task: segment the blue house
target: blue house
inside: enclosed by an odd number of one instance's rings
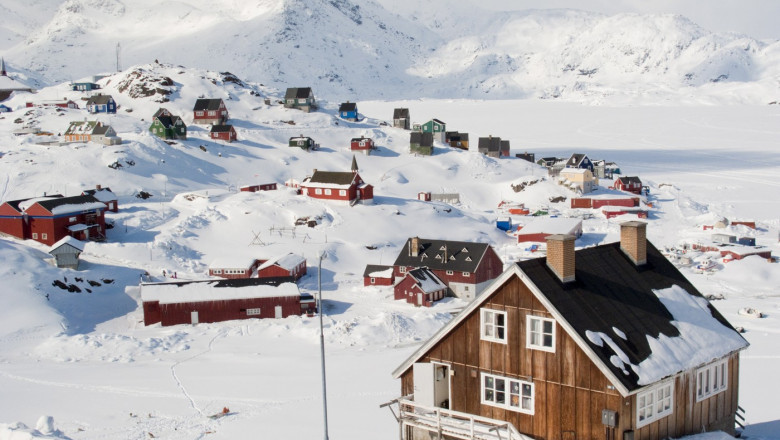
[[[593,172],[594,170],[594,165],[592,161],[588,158],[586,154],[582,154],[574,153],[569,159],[566,164],[566,167],[571,168],[578,168],[587,169]]]
[[[111,95],[96,95],[89,98],[86,105],[88,112],[93,114],[98,113],[116,113],[116,109],[117,107],[116,103]]]
[[[358,121],[358,111],[356,103],[351,103],[348,101],[345,103],[341,103],[339,109],[339,116],[343,119],[353,121]]]
[[[99,84],[94,83],[90,82],[80,82],[71,84],[72,91],[87,91],[96,90],[101,88]]]

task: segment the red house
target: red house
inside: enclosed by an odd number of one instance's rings
[[[360,138],[351,138],[350,149],[353,151],[362,152],[367,155],[370,155],[371,150],[375,149],[375,145],[372,139],[361,136]]]
[[[390,286],[394,284],[393,266],[379,265],[374,265],[368,264],[365,269],[363,274],[364,282],[364,286]]]
[[[237,135],[233,125],[228,124],[224,125],[212,125],[210,132],[210,138],[214,140],[223,140],[229,142],[237,140]]]
[[[632,207],[610,206],[605,206],[602,208],[602,212],[608,220],[621,215],[632,214],[637,216],[637,218],[648,218],[648,211],[640,207]]]
[[[552,235],[561,234],[572,235],[579,238],[583,234],[582,225],[582,220],[575,218],[551,217],[536,217],[516,232],[518,243],[531,242],[544,242],[548,236]]]
[[[394,298],[397,300],[404,300],[409,303],[418,306],[430,307],[435,302],[447,296],[448,286],[428,268],[417,268],[406,273],[406,275],[394,288]]]
[[[193,122],[196,124],[210,124],[215,125],[224,124],[229,119],[229,115],[225,105],[222,99],[212,99],[200,98],[202,99],[197,99],[193,111]]]
[[[266,183],[268,184],[263,184],[249,185],[240,187],[240,191],[245,192],[255,192],[262,191],[277,190],[277,183]]]
[[[314,298],[307,294],[301,294],[296,284],[293,283],[254,279],[212,280],[140,284],[145,326],[159,323],[163,326],[220,322],[229,320],[259,318],[282,318],[307,313],[315,308]]]
[[[257,278],[291,278],[297,281],[307,273],[306,259],[301,256],[290,253],[289,254],[278,256],[274,258],[266,260],[259,260],[259,265],[257,268]]]
[[[256,258],[246,258],[242,259],[236,258],[223,258],[214,261],[209,268],[209,276],[214,276],[229,279],[240,279],[253,277],[260,263]]]
[[[571,208],[592,208],[597,209],[606,206],[612,206],[635,207],[639,206],[640,199],[637,197],[622,195],[613,195],[607,195],[588,197],[579,197],[571,198]]]
[[[96,185],[96,189],[87,190],[83,191],[81,195],[90,195],[94,197],[105,204],[108,211],[114,212],[114,213],[118,212],[118,199],[116,195],[108,187],[104,188],[100,185]]]
[[[61,101],[44,101],[36,103],[30,102],[26,102],[26,107],[30,108],[31,107],[52,107],[74,109],[79,109],[78,104],[71,100],[63,100]]]
[[[641,180],[638,177],[635,176],[631,177],[620,177],[616,180],[614,184],[614,188],[618,190],[629,192],[636,194],[641,194],[642,186]]]
[[[413,237],[406,242],[394,263],[393,275],[395,279],[402,279],[409,272],[417,268],[425,267],[431,271],[448,286],[448,294],[467,300],[473,300],[494,279],[500,275],[503,269],[503,263],[489,244],[481,243],[424,239]]]
[[[353,156],[352,172],[341,172],[319,171],[315,169],[313,175],[308,177],[300,184],[301,194],[318,199],[331,200],[345,202],[351,206],[357,203],[368,204],[373,204],[373,186],[365,183],[359,175],[355,157]]]
[[[0,231],[21,239],[31,239],[50,246],[67,236],[71,236],[82,241],[105,239],[105,221],[104,212],[107,206],[94,197],[87,195],[67,197],[60,196],[35,198],[4,202],[0,207]]]

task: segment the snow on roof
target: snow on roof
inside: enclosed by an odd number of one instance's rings
[[[570,168],[565,168],[560,171],[560,174],[585,174],[586,172],[590,172],[590,170],[585,168],[574,168],[568,167]]]
[[[51,246],[50,251],[54,250],[66,244],[71,246],[83,252],[85,243],[71,236],[66,236]]]
[[[609,205],[601,207],[602,212],[646,212],[647,209],[640,207],[635,207],[615,206]]]
[[[709,308],[709,302],[704,298],[691,295],[680,286],[674,285],[668,288],[652,290],[674,318],[671,322],[679,331],[679,336],[669,337],[661,333],[657,339],[647,334],[647,339],[652,351],[651,355],[637,365],[632,364],[627,356],[610,337],[602,332],[587,331],[588,340],[601,348],[606,343],[615,354],[610,359],[612,364],[622,369],[627,376],[630,368],[638,377],[637,383],[641,385],[651,384],[680,371],[685,371],[723,357],[723,352],[734,352],[747,346],[746,341],[738,334],[714,318]]]
[[[522,228],[518,233],[523,234],[548,233],[553,234],[569,234],[576,230],[581,228],[582,220],[575,218],[551,217],[540,217],[533,220]]]
[[[212,269],[249,269],[255,262],[257,258],[249,257],[227,256],[229,257],[221,257],[215,260],[208,266]]]
[[[207,301],[263,298],[286,297],[299,297],[300,293],[296,284],[292,283],[284,283],[277,286],[263,284],[232,287],[215,287],[220,282],[215,280],[210,282],[170,283],[142,284],[141,289],[142,302],[157,301],[161,304],[168,304],[188,302],[202,302]]]
[[[94,192],[90,192],[90,196],[91,195],[101,202],[105,202],[117,200],[117,196],[113,192],[108,189],[103,188],[98,190],[94,190]]]
[[[105,204],[101,202],[86,202],[88,203],[74,204],[65,204],[57,206],[51,209],[51,213],[54,215],[64,214],[89,210],[96,209],[105,209]]]
[[[26,211],[29,207],[38,202],[47,200],[51,200],[56,199],[61,197],[35,197],[37,198],[32,198],[19,202],[18,206],[21,211]]]
[[[267,260],[266,262],[259,266],[258,271],[262,270],[273,265],[277,265],[288,271],[293,269],[298,266],[301,262],[305,262],[305,258],[301,256],[290,253],[289,254],[278,256],[274,258]]]
[[[435,292],[447,288],[447,285],[442,282],[433,272],[426,268],[419,268],[409,272],[408,275],[414,278],[422,291],[426,293]]]
[[[389,267],[386,269],[369,273],[367,276],[375,278],[391,278],[393,274],[393,267]]]

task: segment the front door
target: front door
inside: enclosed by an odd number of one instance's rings
[[[199,322],[199,316],[198,311],[192,311],[191,314],[191,324],[198,324]]]
[[[283,307],[278,305],[276,306],[275,307],[275,317],[276,319],[280,319],[283,318],[282,308]]]
[[[418,291],[417,304],[419,306],[423,306],[424,304],[425,296],[423,293],[419,293]]]

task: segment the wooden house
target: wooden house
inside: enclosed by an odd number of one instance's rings
[[[301,194],[305,195],[312,198],[342,202],[352,206],[357,203],[368,204],[373,204],[373,186],[364,182],[358,173],[356,161],[353,155],[353,163],[351,172],[320,171],[315,169],[312,175],[300,183]]]
[[[81,195],[87,195],[92,196],[106,205],[106,210],[114,213],[118,212],[118,197],[108,187],[104,188],[98,184],[95,189],[91,189],[83,191]]]
[[[210,138],[213,140],[222,140],[228,142],[232,142],[237,140],[237,136],[236,131],[233,126],[234,125],[226,124],[224,125],[212,125],[210,132]]]
[[[427,156],[433,155],[434,148],[433,145],[433,133],[423,133],[414,131],[410,133],[410,153],[412,154],[429,155]]]
[[[301,293],[295,283],[257,278],[253,279],[238,279],[206,280],[158,283],[145,283],[140,286],[145,326],[159,323],[163,326],[220,322],[229,320],[263,318],[272,318],[279,319],[302,314],[314,309],[314,300],[310,295]]]
[[[291,253],[287,253],[267,260],[261,259],[257,268],[257,278],[289,278],[296,281],[307,274],[307,266],[305,257]]]
[[[86,107],[88,112],[94,114],[101,113],[116,114],[117,106],[115,101],[111,95],[105,95],[99,94],[91,97],[87,100]]]
[[[362,136],[358,138],[352,138],[350,144],[350,149],[354,152],[361,152],[367,155],[370,155],[371,150],[376,149],[373,139]]]
[[[358,109],[356,103],[351,102],[347,101],[346,103],[341,103],[339,107],[339,117],[345,120],[352,121],[358,121]]]
[[[635,176],[630,177],[620,177],[616,179],[614,184],[614,188],[618,190],[629,192],[636,194],[641,194],[642,187],[642,183],[640,179]]]
[[[364,286],[390,286],[394,285],[393,266],[367,264],[363,274]]]
[[[402,382],[397,414],[401,439],[434,438],[480,438],[569,440],[574,439],[658,440],[717,430],[733,434],[739,394],[739,352],[749,344],[679,271],[645,237],[645,223],[628,222],[621,225],[621,241],[574,251],[574,236],[552,236],[547,241],[547,256],[512,264],[492,285],[391,373]]]
[[[77,270],[79,263],[79,255],[83,252],[85,243],[78,240],[70,236],[66,236],[51,246],[51,247],[48,253],[53,256],[54,255],[56,267],[61,268],[67,268]]]
[[[567,167],[562,169],[558,175],[559,183],[565,185],[574,191],[580,194],[590,193],[598,188],[599,184],[598,178],[596,178],[590,170],[586,168],[573,168]]]
[[[71,100],[46,100],[48,101],[32,102],[26,102],[26,108],[37,107],[42,107],[44,108],[49,107],[53,107],[67,109],[80,109],[77,103]]]
[[[306,136],[300,135],[301,136],[290,137],[288,144],[289,147],[297,147],[303,150],[308,151],[319,149],[319,145],[311,138]]]
[[[490,136],[488,137],[480,137],[478,141],[478,152],[488,156],[496,158],[507,157],[510,155],[509,141],[504,141],[499,137],[494,137]]]
[[[514,157],[525,160],[532,163],[535,163],[535,153],[531,153],[526,152],[522,153],[516,153]]]
[[[394,285],[394,298],[397,300],[404,300],[409,303],[418,306],[430,307],[435,302],[447,296],[448,287],[442,280],[437,277],[435,273],[427,268],[423,267],[408,271],[398,284]]]
[[[229,118],[229,114],[227,109],[223,100],[218,98],[201,98],[197,99],[193,109],[193,123],[198,124],[206,124],[217,125],[224,124]]]
[[[393,275],[396,280],[400,280],[411,270],[425,266],[449,287],[448,294],[466,300],[473,300],[494,279],[502,272],[503,266],[501,260],[490,245],[482,243],[426,239],[414,237],[408,239],[393,264],[394,270]]]
[[[284,104],[284,108],[291,108],[301,110],[306,112],[310,112],[318,107],[311,87],[301,87],[299,88],[288,88],[285,93]]]
[[[616,194],[601,194],[597,196],[581,197],[572,197],[570,203],[571,208],[590,208],[597,209],[606,206],[639,207],[640,201],[639,196],[631,196]]]
[[[172,115],[167,109],[160,108],[153,117],[153,121],[149,129],[152,134],[162,139],[187,139],[187,127],[181,118],[182,117]]]
[[[105,220],[104,213],[107,206],[94,197],[88,195],[68,197],[63,197],[58,195],[10,201],[0,204],[0,231],[21,239],[31,239],[50,246],[67,236],[71,236],[82,241],[105,239]]]
[[[106,145],[116,145],[121,144],[122,140],[113,129],[113,128],[98,121],[74,121],[70,123],[69,127],[64,134],[64,140],[67,142],[97,142]]]
[[[534,217],[532,220],[516,232],[518,243],[529,242],[544,242],[548,236],[559,234],[563,234],[578,237],[582,236],[582,220],[577,218],[549,217]]]
[[[411,129],[410,128],[410,113],[408,108],[395,108],[393,114],[393,127],[400,128],[407,130]]]
[[[71,84],[71,91],[88,91],[97,90],[101,88],[99,84],[91,82],[77,82]]]
[[[277,183],[273,182],[275,183],[260,184],[248,185],[240,187],[240,191],[245,192],[253,192],[264,191],[277,190]]]
[[[211,263],[208,270],[209,276],[230,279],[238,279],[251,278],[256,275],[256,271],[260,263],[258,259],[250,258],[223,257],[216,260]]]
[[[594,171],[594,167],[593,163],[586,154],[575,153],[568,159],[565,166],[568,168],[574,168],[587,169],[593,173]]]
[[[433,135],[434,140],[441,142],[445,142],[446,123],[440,120],[434,118],[425,123],[420,126],[421,133],[429,133]]]
[[[469,133],[462,133],[455,131],[450,132],[445,132],[445,142],[452,147],[464,150],[469,150]]]

